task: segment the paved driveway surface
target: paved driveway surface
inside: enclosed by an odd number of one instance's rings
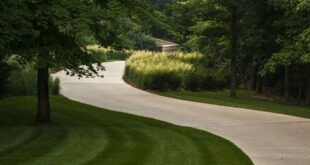
[[[124,71],[125,62],[110,62],[104,64],[107,70],[103,72],[105,78],[86,79],[86,78],[79,79],[76,77],[67,77],[64,72],[60,72],[54,75],[61,79],[62,94],[70,99],[96,106],[116,111],[123,112],[156,119],[172,123],[177,125],[193,127],[213,133],[231,141],[243,150],[252,159],[255,164],[262,165],[310,165],[310,120],[308,119],[278,114],[251,110],[199,103],[174,99],[156,95],[134,88],[127,84],[121,79]]]

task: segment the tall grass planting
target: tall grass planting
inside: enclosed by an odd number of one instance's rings
[[[99,45],[90,45],[88,46],[87,47],[88,53],[93,56],[99,61],[105,62],[110,61],[126,60],[130,55],[132,52],[129,50],[116,50],[109,48],[102,47]]]
[[[163,91],[170,90],[196,90],[219,89],[225,87],[225,78],[221,75],[220,71],[214,68],[205,68],[203,64],[204,56],[199,53],[194,52],[192,53],[184,53],[180,52],[176,53],[160,53],[144,51],[139,51],[134,53],[126,62],[126,69],[124,79],[129,82],[141,88],[146,89]]]
[[[21,67],[15,70],[11,71],[7,85],[8,91],[7,95],[10,96],[36,96],[37,94],[37,72],[29,65],[27,66]],[[49,91],[51,95],[58,95],[60,90],[60,81],[58,78],[54,78],[50,77],[49,80]]]

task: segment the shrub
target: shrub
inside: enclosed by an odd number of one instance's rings
[[[190,91],[199,90],[201,88],[202,84],[202,79],[204,75],[203,76],[202,72],[192,71],[189,75],[188,73],[184,79],[184,83],[183,88],[187,90],[192,90]]]
[[[156,44],[154,39],[150,36],[146,35],[142,33],[137,33],[135,34],[131,34],[132,41],[134,42],[133,44],[133,48],[136,50],[148,50],[150,51],[155,50]]]
[[[36,73],[30,66],[26,66],[26,67],[22,69],[18,69],[13,71],[12,72],[9,79],[8,87],[10,92],[9,95],[12,96],[32,96],[37,94],[37,86]]]
[[[160,71],[156,72],[153,72],[148,75],[149,79],[148,77],[143,84],[146,87],[155,90],[175,90],[179,88],[182,82],[182,78],[177,73],[171,72]]]
[[[217,68],[205,68],[203,64],[204,58],[201,54],[197,53],[159,53],[142,51],[138,51],[133,54],[126,62],[126,69],[124,78],[135,85],[145,89],[156,90],[176,90],[181,89],[190,90],[213,89],[219,89],[225,87],[225,79],[224,77]]]
[[[0,98],[5,96],[7,95],[9,91],[8,90],[8,83],[10,74],[13,68],[14,67],[9,64],[5,62],[0,62]]]
[[[60,93],[59,94],[60,90],[60,80],[58,77],[54,79],[52,78],[50,78],[49,82],[49,86],[50,94],[53,95],[59,95]]]
[[[208,68],[204,70],[205,74],[202,75],[202,79],[200,88],[204,90],[222,89],[225,88],[226,84],[226,76],[227,74],[219,69]]]

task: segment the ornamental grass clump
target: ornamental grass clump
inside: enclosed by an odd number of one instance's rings
[[[124,78],[129,82],[137,86],[145,89],[165,91],[168,90],[195,90],[204,89],[208,86],[214,88],[214,83],[212,79],[216,80],[211,73],[212,68],[208,69],[203,67],[203,60],[204,56],[199,53],[184,53],[180,52],[176,53],[160,53],[144,51],[137,51],[127,60],[126,65],[126,70]],[[210,82],[205,82],[206,79]],[[210,75],[204,75],[204,73],[208,74]]]
[[[9,76],[7,85],[8,91],[6,95],[7,96],[36,96],[37,94],[37,80],[36,82],[37,76],[37,72],[31,65],[27,65],[22,67],[20,66],[16,67],[15,70],[11,71]],[[51,77],[49,79],[49,93],[52,95],[59,95],[60,87],[60,79]]]
[[[132,53],[131,50],[115,50],[110,48],[106,48],[99,45],[91,45],[87,46],[88,53],[92,55],[99,61],[105,62],[107,61],[111,61],[126,60],[131,54]]]

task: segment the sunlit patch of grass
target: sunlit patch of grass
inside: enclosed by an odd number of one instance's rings
[[[190,92],[185,91],[181,92],[158,92],[156,93],[164,96],[171,97],[179,99],[194,101],[206,103],[213,104],[228,106],[244,108],[263,111],[271,112],[290,115],[308,118],[310,118],[310,107],[302,106],[290,105],[280,102],[260,99],[252,96],[251,92],[244,90],[238,90],[238,98],[231,98],[228,90],[224,90],[220,91],[212,91]]]

